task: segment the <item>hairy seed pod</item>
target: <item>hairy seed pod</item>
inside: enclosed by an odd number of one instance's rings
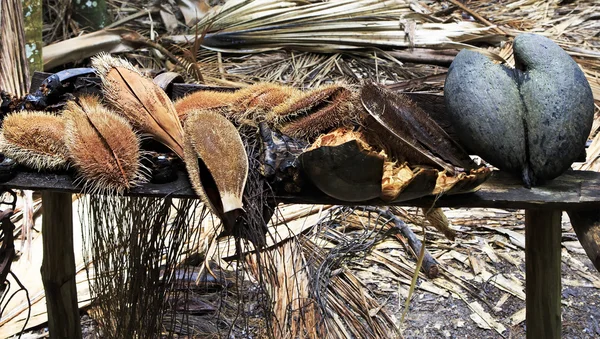
[[[175,109],[181,122],[185,122],[187,116],[190,111],[197,110],[209,109],[218,111],[226,109],[233,100],[236,94],[232,92],[208,91],[200,90],[185,96],[174,103]]]
[[[221,217],[225,213],[235,210],[242,210],[242,197],[248,174],[248,160],[244,145],[238,132],[234,125],[223,116],[210,111],[197,110],[190,112],[185,125],[185,163],[192,186],[198,195],[210,206],[212,211]]]
[[[120,193],[133,187],[148,181],[148,172],[141,164],[140,140],[126,119],[102,106],[96,97],[82,97],[77,101],[68,102],[64,115],[66,119],[66,144],[73,164],[79,175],[79,179],[84,185],[84,189],[91,193]]]
[[[275,107],[295,98],[301,96],[302,92],[294,87],[280,85],[275,83],[258,83],[240,90],[235,93],[234,99],[231,103],[229,113],[229,117],[236,121],[242,121],[258,123],[265,120],[266,115],[270,113]]]
[[[362,109],[359,97],[357,93],[346,87],[341,85],[327,85],[303,93],[292,97],[285,102],[277,106],[271,111],[267,117],[268,121],[272,123],[285,134],[293,137],[306,139],[318,136],[319,134],[327,132],[336,127],[347,126],[351,125],[357,120],[359,109]]]
[[[68,164],[68,152],[64,142],[65,124],[63,117],[43,112],[28,111],[24,111],[9,115],[4,119],[2,131],[0,134],[0,151],[8,157],[13,159],[18,163],[31,168],[39,170],[54,170],[66,168]]]
[[[105,96],[112,106],[116,108],[117,112],[125,117],[131,124],[142,132],[148,134],[168,147],[183,159],[183,129],[174,106],[164,91],[150,79],[145,77],[126,60],[113,57],[107,54],[100,54],[92,59],[92,64],[97,71],[102,81]]]

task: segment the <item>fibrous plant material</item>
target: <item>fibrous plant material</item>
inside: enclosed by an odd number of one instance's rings
[[[48,113],[33,111],[24,111],[9,115],[4,120],[2,130],[0,134],[0,151],[10,158],[14,159],[19,163],[28,167],[39,170],[54,170],[66,168],[68,165],[68,153],[64,142],[65,126],[65,122],[64,117]]]
[[[96,97],[82,97],[78,100],[69,102],[63,114],[66,118],[66,143],[71,160],[78,172],[80,181],[84,182],[84,188],[93,193],[120,193],[140,184],[148,181],[149,174],[141,163],[140,137],[134,133],[130,124],[122,117],[102,106]]]
[[[175,318],[177,314],[174,301],[189,300],[192,288],[202,288],[194,283],[181,283],[178,279],[192,275],[191,268],[180,263],[197,250],[202,222],[209,214],[199,200],[187,199],[128,197],[109,195],[85,195],[79,201],[79,217],[82,222],[91,225],[83,235],[85,248],[86,261],[94,264],[86,267],[90,283],[90,291],[94,301],[91,311],[101,330],[102,338],[118,339],[131,338],[147,339],[160,337],[167,338],[177,337],[175,333],[194,332],[192,324],[186,321],[166,322],[165,317]],[[185,304],[177,309],[189,312],[190,308]],[[221,319],[226,325],[227,319]]]
[[[221,217],[226,213],[243,209],[242,197],[248,174],[248,157],[243,143],[235,126],[224,117],[211,111],[196,110],[189,113],[185,126],[185,161],[192,186],[196,192],[210,207],[213,212]]]
[[[132,64],[125,60],[113,57],[107,54],[101,54],[91,60],[102,80],[105,97],[116,109],[118,113],[123,115],[131,124],[142,132],[148,134],[168,147],[183,160],[183,129],[174,106],[164,91],[149,79],[143,76]]]
[[[26,55],[25,42],[25,36],[22,1],[18,0],[3,0],[0,4],[0,89],[18,97],[24,96],[27,92],[30,83],[29,74],[29,62]]]

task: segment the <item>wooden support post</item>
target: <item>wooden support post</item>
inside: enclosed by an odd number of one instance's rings
[[[528,209],[525,214],[526,256],[526,335],[528,339],[553,339],[561,337],[561,217],[562,211],[556,210]]]
[[[70,193],[62,193],[43,191],[42,196],[43,213],[42,220],[43,254],[41,273],[45,292],[48,315],[48,327],[51,338],[61,338],[78,339],[82,338],[75,280],[75,264],[73,246],[72,198]]]

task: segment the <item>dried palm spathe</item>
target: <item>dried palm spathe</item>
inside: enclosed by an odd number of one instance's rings
[[[229,212],[242,210],[242,197],[248,174],[248,161],[247,154],[240,136],[235,126],[224,117],[211,111],[196,110],[189,113],[185,126],[185,162],[192,186],[198,195],[210,206],[212,211],[222,218]]]
[[[77,170],[85,189],[92,193],[104,193],[113,192],[118,194],[134,186],[148,181],[148,174],[141,164],[140,139],[134,132],[130,124],[122,117],[100,105],[98,99],[94,97],[82,97],[78,102],[74,101],[69,102],[64,113],[66,120],[66,144],[72,161]]]
[[[183,159],[183,129],[174,106],[166,94],[160,87],[144,76],[126,60],[113,57],[107,54],[100,54],[92,59],[92,63],[102,80],[105,96],[112,105],[133,125],[141,131],[148,134],[168,147]]]
[[[61,169],[67,167],[68,153],[63,138],[65,131],[65,122],[63,118],[64,117],[42,112],[24,111],[7,116],[4,120],[2,131],[0,134],[0,151],[17,162],[28,167],[39,170],[52,170]]]

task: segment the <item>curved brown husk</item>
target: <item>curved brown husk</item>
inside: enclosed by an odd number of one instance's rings
[[[38,170],[54,170],[66,168],[68,165],[68,152],[64,142],[65,126],[65,121],[62,116],[52,114],[43,112],[31,111],[24,111],[9,115],[4,119],[2,131],[0,134],[0,151],[8,157],[25,166]]]
[[[134,133],[130,124],[122,117],[102,106],[96,97],[83,97],[76,101],[68,102],[64,115],[66,119],[66,143],[72,162],[79,174],[79,178],[84,184],[85,190],[91,193],[120,193],[132,187],[148,181],[148,174],[141,163],[140,138]]]
[[[214,213],[222,217],[226,213],[238,209],[242,209],[242,197],[248,174],[248,160],[245,148],[237,129],[233,124],[224,117],[214,112],[202,110],[194,110],[189,113],[185,126],[185,162],[191,184],[196,192],[211,208]]]
[[[148,134],[168,147],[183,159],[183,129],[174,106],[164,91],[150,79],[145,77],[127,61],[104,54],[100,54],[92,59],[92,64],[102,80],[105,97],[116,110],[126,118],[131,124],[142,132]]]
[[[298,156],[304,172],[316,187],[329,196],[344,201],[365,201],[379,197],[381,193],[381,180],[383,173],[384,157],[373,150],[364,140],[364,136],[359,132],[343,128],[339,128],[332,132],[321,136],[313,144],[310,149]]]

